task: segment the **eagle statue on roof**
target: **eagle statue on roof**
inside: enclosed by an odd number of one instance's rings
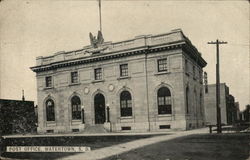
[[[90,41],[90,42],[93,47],[93,48],[97,48],[103,44],[104,40],[103,36],[101,32],[102,31],[98,31],[97,39],[95,35],[94,37],[91,32],[89,33]]]

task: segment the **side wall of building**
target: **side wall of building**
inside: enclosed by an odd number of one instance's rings
[[[208,93],[205,93],[204,103],[205,107],[206,123],[209,124],[216,125],[217,123],[217,118],[216,101],[216,85],[209,85],[208,88]],[[227,124],[227,102],[226,104],[227,98],[227,90],[226,92],[227,87],[224,83],[220,85],[220,99],[221,117],[221,123],[223,124]]]
[[[185,52],[183,55],[184,57],[183,62],[185,70],[184,73],[184,80],[185,106],[185,111],[187,118],[187,128],[191,129],[193,128],[197,128],[203,126],[204,126],[205,122],[204,99],[203,86],[203,69],[199,66],[198,66],[196,62],[190,58],[189,57]]]

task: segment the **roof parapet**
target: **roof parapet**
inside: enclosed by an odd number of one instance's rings
[[[83,47],[82,49],[70,51],[64,52],[66,51],[60,51],[53,54],[55,55],[45,57],[41,56],[37,57],[36,60],[36,66],[38,66],[47,65],[55,62],[59,62],[67,60],[71,60],[79,58],[90,57],[96,50],[98,54],[105,54],[123,51],[126,50],[132,50],[136,48],[151,47],[169,44],[173,44],[177,42],[186,41],[190,46],[194,48],[195,52],[199,53],[200,54],[197,49],[193,46],[191,42],[183,33],[181,29],[175,29],[170,32],[161,34],[153,35],[150,34],[146,35],[140,35],[136,36],[132,39],[125,40],[123,41],[113,42],[111,41],[105,42],[101,45],[101,49],[99,51],[99,48],[93,49],[93,46],[89,45]]]

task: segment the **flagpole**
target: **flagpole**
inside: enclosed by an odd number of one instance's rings
[[[101,16],[101,0],[97,0],[99,1],[99,11],[100,25],[100,30],[102,33],[102,29]]]

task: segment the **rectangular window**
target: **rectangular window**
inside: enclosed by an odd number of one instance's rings
[[[95,80],[102,80],[102,68],[98,68],[94,70],[95,78]]]
[[[161,59],[159,60],[158,61],[158,72],[167,71],[167,59]]]
[[[124,64],[120,65],[120,77],[124,77],[128,76],[128,64]]]
[[[78,72],[71,72],[71,83],[78,83]]]
[[[79,129],[72,129],[72,132],[79,132]]]
[[[125,126],[121,127],[121,130],[131,130],[131,127],[129,126]]]
[[[199,79],[201,83],[202,81],[202,72],[203,71],[199,70]]]
[[[47,76],[45,79],[46,83],[46,87],[52,87],[52,77],[51,76]]]
[[[193,76],[195,79],[195,73],[196,75],[195,70],[195,66],[193,66]]]

